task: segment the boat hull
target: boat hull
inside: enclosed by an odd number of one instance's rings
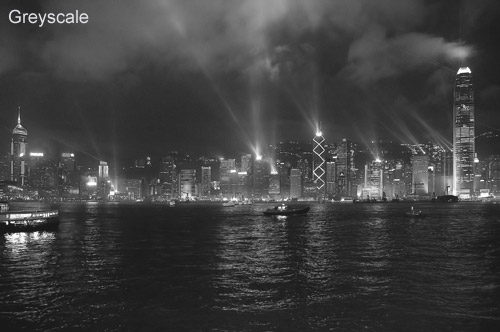
[[[57,230],[59,225],[59,216],[58,211],[44,211],[38,212],[14,212],[2,213],[0,216],[0,233],[26,232],[41,231],[50,231]]]
[[[295,215],[306,214],[310,209],[310,207],[307,207],[303,208],[293,209],[283,210],[279,210],[269,209],[263,212],[265,216],[266,215],[271,215],[284,216]]]

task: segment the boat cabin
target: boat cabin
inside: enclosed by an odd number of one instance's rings
[[[0,201],[0,212],[7,212],[9,209],[9,203],[4,201]]]

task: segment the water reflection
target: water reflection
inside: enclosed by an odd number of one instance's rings
[[[32,249],[38,247],[42,251],[38,253],[43,253],[47,246],[48,246],[55,241],[56,237],[55,232],[40,232],[24,232],[8,233],[3,235],[5,240],[4,245],[4,249],[2,253],[6,258],[15,256],[23,254],[29,251],[32,254],[36,256],[37,251],[32,251]]]
[[[498,210],[469,206],[424,206],[429,216],[414,224],[403,215],[409,207],[394,205],[313,205],[308,215],[273,218],[262,215],[265,205],[242,206],[231,209],[214,206],[179,206],[173,209],[154,206],[91,204],[62,205],[60,230],[53,233],[20,233],[3,235],[0,239],[0,320],[12,322],[7,330],[134,330],[291,330],[362,330],[385,331],[450,330],[466,326],[463,330],[484,330],[498,323],[498,290],[500,286],[500,259]]]

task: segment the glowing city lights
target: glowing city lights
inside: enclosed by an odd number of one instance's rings
[[[325,140],[320,129],[316,130],[316,135],[313,140],[314,144],[313,153],[313,180],[316,185],[317,191],[324,191],[326,182],[325,179],[326,172],[325,169],[325,159],[324,157],[325,149],[323,145]]]
[[[458,71],[456,77],[454,93],[454,112],[453,117],[454,125],[453,144],[454,148],[453,159],[453,193],[467,199],[474,193],[474,168],[475,146],[475,128],[474,95],[471,70],[467,67],[461,67]]]

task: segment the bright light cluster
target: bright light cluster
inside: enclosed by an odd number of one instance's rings
[[[318,190],[322,190],[325,186],[325,160],[323,156],[325,151],[323,144],[325,140],[322,135],[321,131],[317,131],[316,135],[313,140],[314,142],[314,146],[313,151],[314,155],[313,174],[313,180],[316,184]]]

